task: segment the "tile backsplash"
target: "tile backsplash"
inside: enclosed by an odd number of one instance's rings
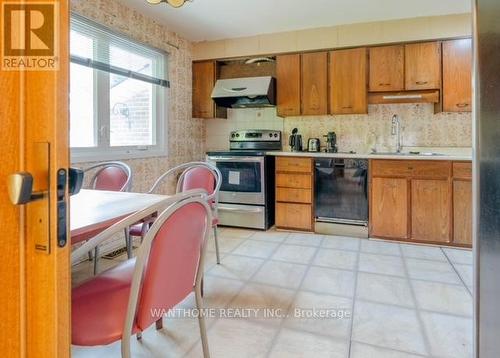
[[[336,131],[338,140],[339,151],[355,151],[359,153],[365,153],[370,152],[372,148],[382,151],[394,150],[396,143],[396,137],[391,135],[391,122],[393,114],[398,114],[400,118],[402,127],[402,145],[408,147],[470,147],[472,143],[472,128],[471,113],[442,113],[434,114],[433,104],[392,104],[390,105],[370,105],[367,115],[315,116],[282,118],[277,116],[275,108],[250,109],[239,109],[229,110],[227,119],[215,119],[206,121],[205,134],[207,150],[227,150],[229,145],[228,141],[229,133],[234,130],[249,129],[267,129],[282,130],[284,150],[289,150],[286,141],[293,128],[297,128],[302,135],[305,146],[308,138],[320,138],[323,147],[326,144],[323,135],[330,131]]]

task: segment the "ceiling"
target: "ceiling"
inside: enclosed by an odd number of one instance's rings
[[[150,5],[144,0],[119,0],[125,4],[139,11],[165,25],[182,36],[192,41],[215,40],[270,33],[355,23],[417,17],[464,13],[471,11],[471,0],[311,0],[196,0],[186,3],[183,7],[175,9],[165,4],[155,5]]]

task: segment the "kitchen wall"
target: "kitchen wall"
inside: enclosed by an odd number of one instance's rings
[[[191,73],[192,55],[193,48],[191,43],[179,36],[168,28],[157,23],[138,12],[125,6],[116,0],[71,0],[71,7],[72,11],[86,17],[138,41],[163,50],[169,54],[168,73],[171,86],[168,92],[168,152],[165,156],[143,159],[124,160],[132,167],[134,177],[132,190],[142,192],[148,190],[156,178],[171,167],[181,163],[204,158],[204,121],[192,118],[191,113],[192,77]],[[173,180],[163,189],[170,192],[173,187]],[[85,167],[88,163],[77,163],[78,166]],[[178,49],[167,44],[171,43],[179,47]]]
[[[259,109],[243,109],[229,110],[228,119],[219,119],[207,120],[206,127],[206,145],[208,150],[224,150],[228,148],[228,137],[231,130],[244,129],[276,129],[283,130],[284,150],[289,150],[286,141],[293,128],[298,128],[303,137],[305,146],[308,138],[321,138],[322,145],[326,145],[323,136],[330,131],[337,132],[339,151],[355,151],[359,153],[368,153],[373,147],[380,151],[394,150],[396,143],[396,137],[391,135],[391,122],[393,114],[397,114],[401,117],[402,129],[402,146],[423,147],[472,147],[472,125],[470,113],[444,113],[434,114],[433,104],[394,104],[392,105],[370,105],[368,115],[315,116],[279,118],[275,108]]]
[[[193,55],[195,59],[207,59],[278,53],[347,47],[396,42],[412,41],[430,39],[470,36],[472,29],[471,14],[455,14],[457,15],[436,16],[353,24],[260,35],[240,38],[195,43]]]

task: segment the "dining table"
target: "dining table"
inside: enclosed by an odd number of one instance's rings
[[[166,195],[140,193],[107,191],[83,189],[77,194],[70,197],[70,233],[72,237],[88,233],[107,228],[125,217],[141,210],[149,206],[154,205],[170,197]]]

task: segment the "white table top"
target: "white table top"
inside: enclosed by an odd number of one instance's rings
[[[70,229],[72,237],[77,235],[98,229],[108,227],[124,217],[140,210],[146,207],[157,203],[169,197],[168,196],[151,194],[122,192],[118,192],[91,190],[81,190],[81,192],[75,195],[70,198]]]

